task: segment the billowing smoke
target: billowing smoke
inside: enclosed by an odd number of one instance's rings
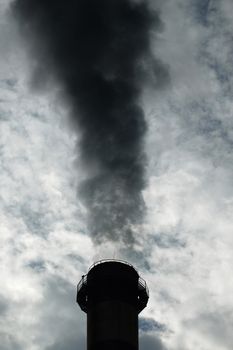
[[[151,46],[151,38],[162,26],[157,12],[153,11],[146,0],[21,0],[15,0],[12,9],[24,35],[30,43],[29,47],[37,70],[37,83],[44,84],[46,80],[55,82],[70,106],[72,124],[77,128],[79,135],[78,149],[81,164],[86,171],[86,179],[80,184],[79,193],[89,213],[89,228],[95,242],[99,243],[105,240],[118,240],[130,245],[137,241],[135,233],[142,221],[145,207],[141,193],[145,186],[145,170],[146,160],[144,150],[144,139],[147,128],[141,104],[141,99],[144,86],[153,75],[154,83],[159,85],[166,76],[166,71],[159,61],[153,57]]]

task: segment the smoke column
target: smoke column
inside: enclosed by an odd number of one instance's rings
[[[166,78],[166,70],[160,62],[154,58],[151,49],[151,36],[162,28],[158,14],[150,8],[147,1],[129,0],[14,0],[12,8],[13,14],[20,26],[20,29],[28,42],[32,57],[37,68],[37,83],[43,84],[47,81],[54,80],[70,106],[72,124],[77,128],[79,136],[78,149],[81,163],[86,172],[86,179],[80,184],[79,193],[88,211],[89,227],[94,242],[100,243],[106,240],[119,241],[132,246],[137,240],[135,232],[142,221],[145,207],[141,193],[145,186],[145,170],[146,160],[144,152],[144,139],[147,128],[141,104],[142,91],[145,83],[152,77],[158,86]]]

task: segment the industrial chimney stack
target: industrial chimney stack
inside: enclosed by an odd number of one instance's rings
[[[113,260],[103,260],[94,264],[86,275],[82,277],[77,289],[77,302],[83,311],[87,313],[87,350],[138,350],[138,314],[146,307],[149,296],[147,287],[145,282],[139,275],[133,266],[123,261]]]

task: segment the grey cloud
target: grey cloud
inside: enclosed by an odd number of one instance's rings
[[[154,336],[146,334],[142,334],[140,338],[139,345],[140,343],[140,349],[143,350],[166,350],[166,349],[164,345],[160,339]]]
[[[186,243],[184,240],[184,239],[179,238],[179,234],[174,234],[176,233],[171,234],[163,233],[157,233],[151,237],[154,237],[152,238],[156,245],[161,248],[166,249],[172,248],[173,249],[177,249],[184,248],[186,247]]]
[[[83,335],[79,336],[78,335],[74,338],[70,337],[64,339],[64,335],[62,335],[60,339],[58,338],[54,344],[49,346],[44,349],[47,350],[85,350],[86,348],[86,340],[84,336]]]
[[[0,118],[1,122],[5,121],[5,122],[9,120],[9,116],[12,114],[10,113],[0,109]],[[3,102],[4,100],[5,99],[1,99],[0,102]]]
[[[224,4],[226,4],[226,1],[211,1],[210,9],[211,7],[212,11],[210,12],[211,24],[207,31],[202,43],[201,55],[199,56],[200,62],[206,64],[211,71],[215,73],[215,77],[218,81],[221,86],[221,94],[224,96],[232,94],[233,84],[232,85],[233,67],[233,63],[232,54],[233,50],[232,39],[232,26],[227,17],[227,13],[223,11]]]
[[[0,331],[1,346],[1,350],[22,350],[23,348],[23,346],[22,346],[15,340],[13,336],[9,335],[10,334],[3,333]]]
[[[38,342],[43,342],[43,336],[46,335],[48,339],[48,343],[53,343],[45,346],[50,350],[57,348],[66,350],[65,345],[75,347],[75,343],[83,346],[85,340],[86,326],[85,315],[81,311],[76,303],[76,285],[72,285],[66,281],[60,278],[50,278],[47,282],[45,295],[43,304],[39,307],[43,310],[41,317],[40,324],[40,334],[41,338]],[[53,337],[49,341],[51,334]]]
[[[191,3],[193,7],[194,11],[194,16],[196,17],[197,21],[203,24],[203,25],[207,25],[208,23],[208,15],[211,10],[210,6],[211,0],[192,0]]]
[[[9,301],[8,301],[4,298],[0,296],[0,313],[1,317],[4,317],[4,315],[7,311],[8,309],[8,305]]]
[[[32,260],[28,262],[27,265],[29,267],[35,271],[38,272],[42,272],[44,271],[46,267],[45,266],[45,262],[42,260]]]
[[[166,327],[165,325],[160,323],[156,321],[152,318],[147,318],[139,317],[139,329],[144,332],[158,332],[156,333],[164,332],[166,331]]]
[[[72,148],[72,144],[66,143],[66,133],[60,132],[59,127],[50,124],[51,112],[46,116],[47,105],[43,100],[38,103],[38,109],[33,107],[35,103],[33,96],[27,97],[22,93],[16,79],[10,78],[1,81],[0,87],[2,100],[4,100],[0,107],[1,133],[0,157],[1,175],[1,211],[8,217],[12,217],[12,222],[18,220],[22,224],[17,228],[18,232],[22,226],[22,232],[29,232],[46,238],[59,222],[66,228],[72,232],[77,231],[81,217],[75,195],[71,167],[67,160],[67,152]],[[57,171],[56,163],[65,166]],[[65,216],[71,218],[66,221]],[[49,160],[45,154],[49,154]],[[20,92],[22,96],[18,99]],[[49,131],[52,126],[52,133]],[[55,149],[50,149],[55,145]],[[16,90],[12,89],[13,85]]]
[[[231,349],[233,341],[232,327],[233,325],[233,317],[231,312],[216,310],[216,312],[208,312],[200,314],[198,317],[189,320],[184,323],[189,329],[193,327],[195,331],[200,332],[201,336],[205,338],[209,338],[212,344],[216,344],[227,349]]]
[[[46,218],[47,213],[44,207],[40,208],[40,210],[33,210],[33,208],[27,203],[26,203],[22,206],[20,216],[22,217],[27,228],[31,233],[40,235],[41,236],[45,237],[47,236],[50,229],[50,225],[48,225],[48,221]],[[43,203],[42,201],[41,204]]]
[[[17,79],[11,78],[7,78],[9,79],[4,79],[0,80],[0,87],[1,89],[5,89],[10,91],[15,92],[17,88],[17,81],[18,83]]]

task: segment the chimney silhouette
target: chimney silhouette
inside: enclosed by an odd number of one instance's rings
[[[77,287],[77,302],[82,310],[87,314],[87,350],[138,350],[138,314],[146,307],[149,295],[146,283],[139,275],[133,266],[124,261],[114,260],[103,260],[93,264],[86,276],[83,276]]]

